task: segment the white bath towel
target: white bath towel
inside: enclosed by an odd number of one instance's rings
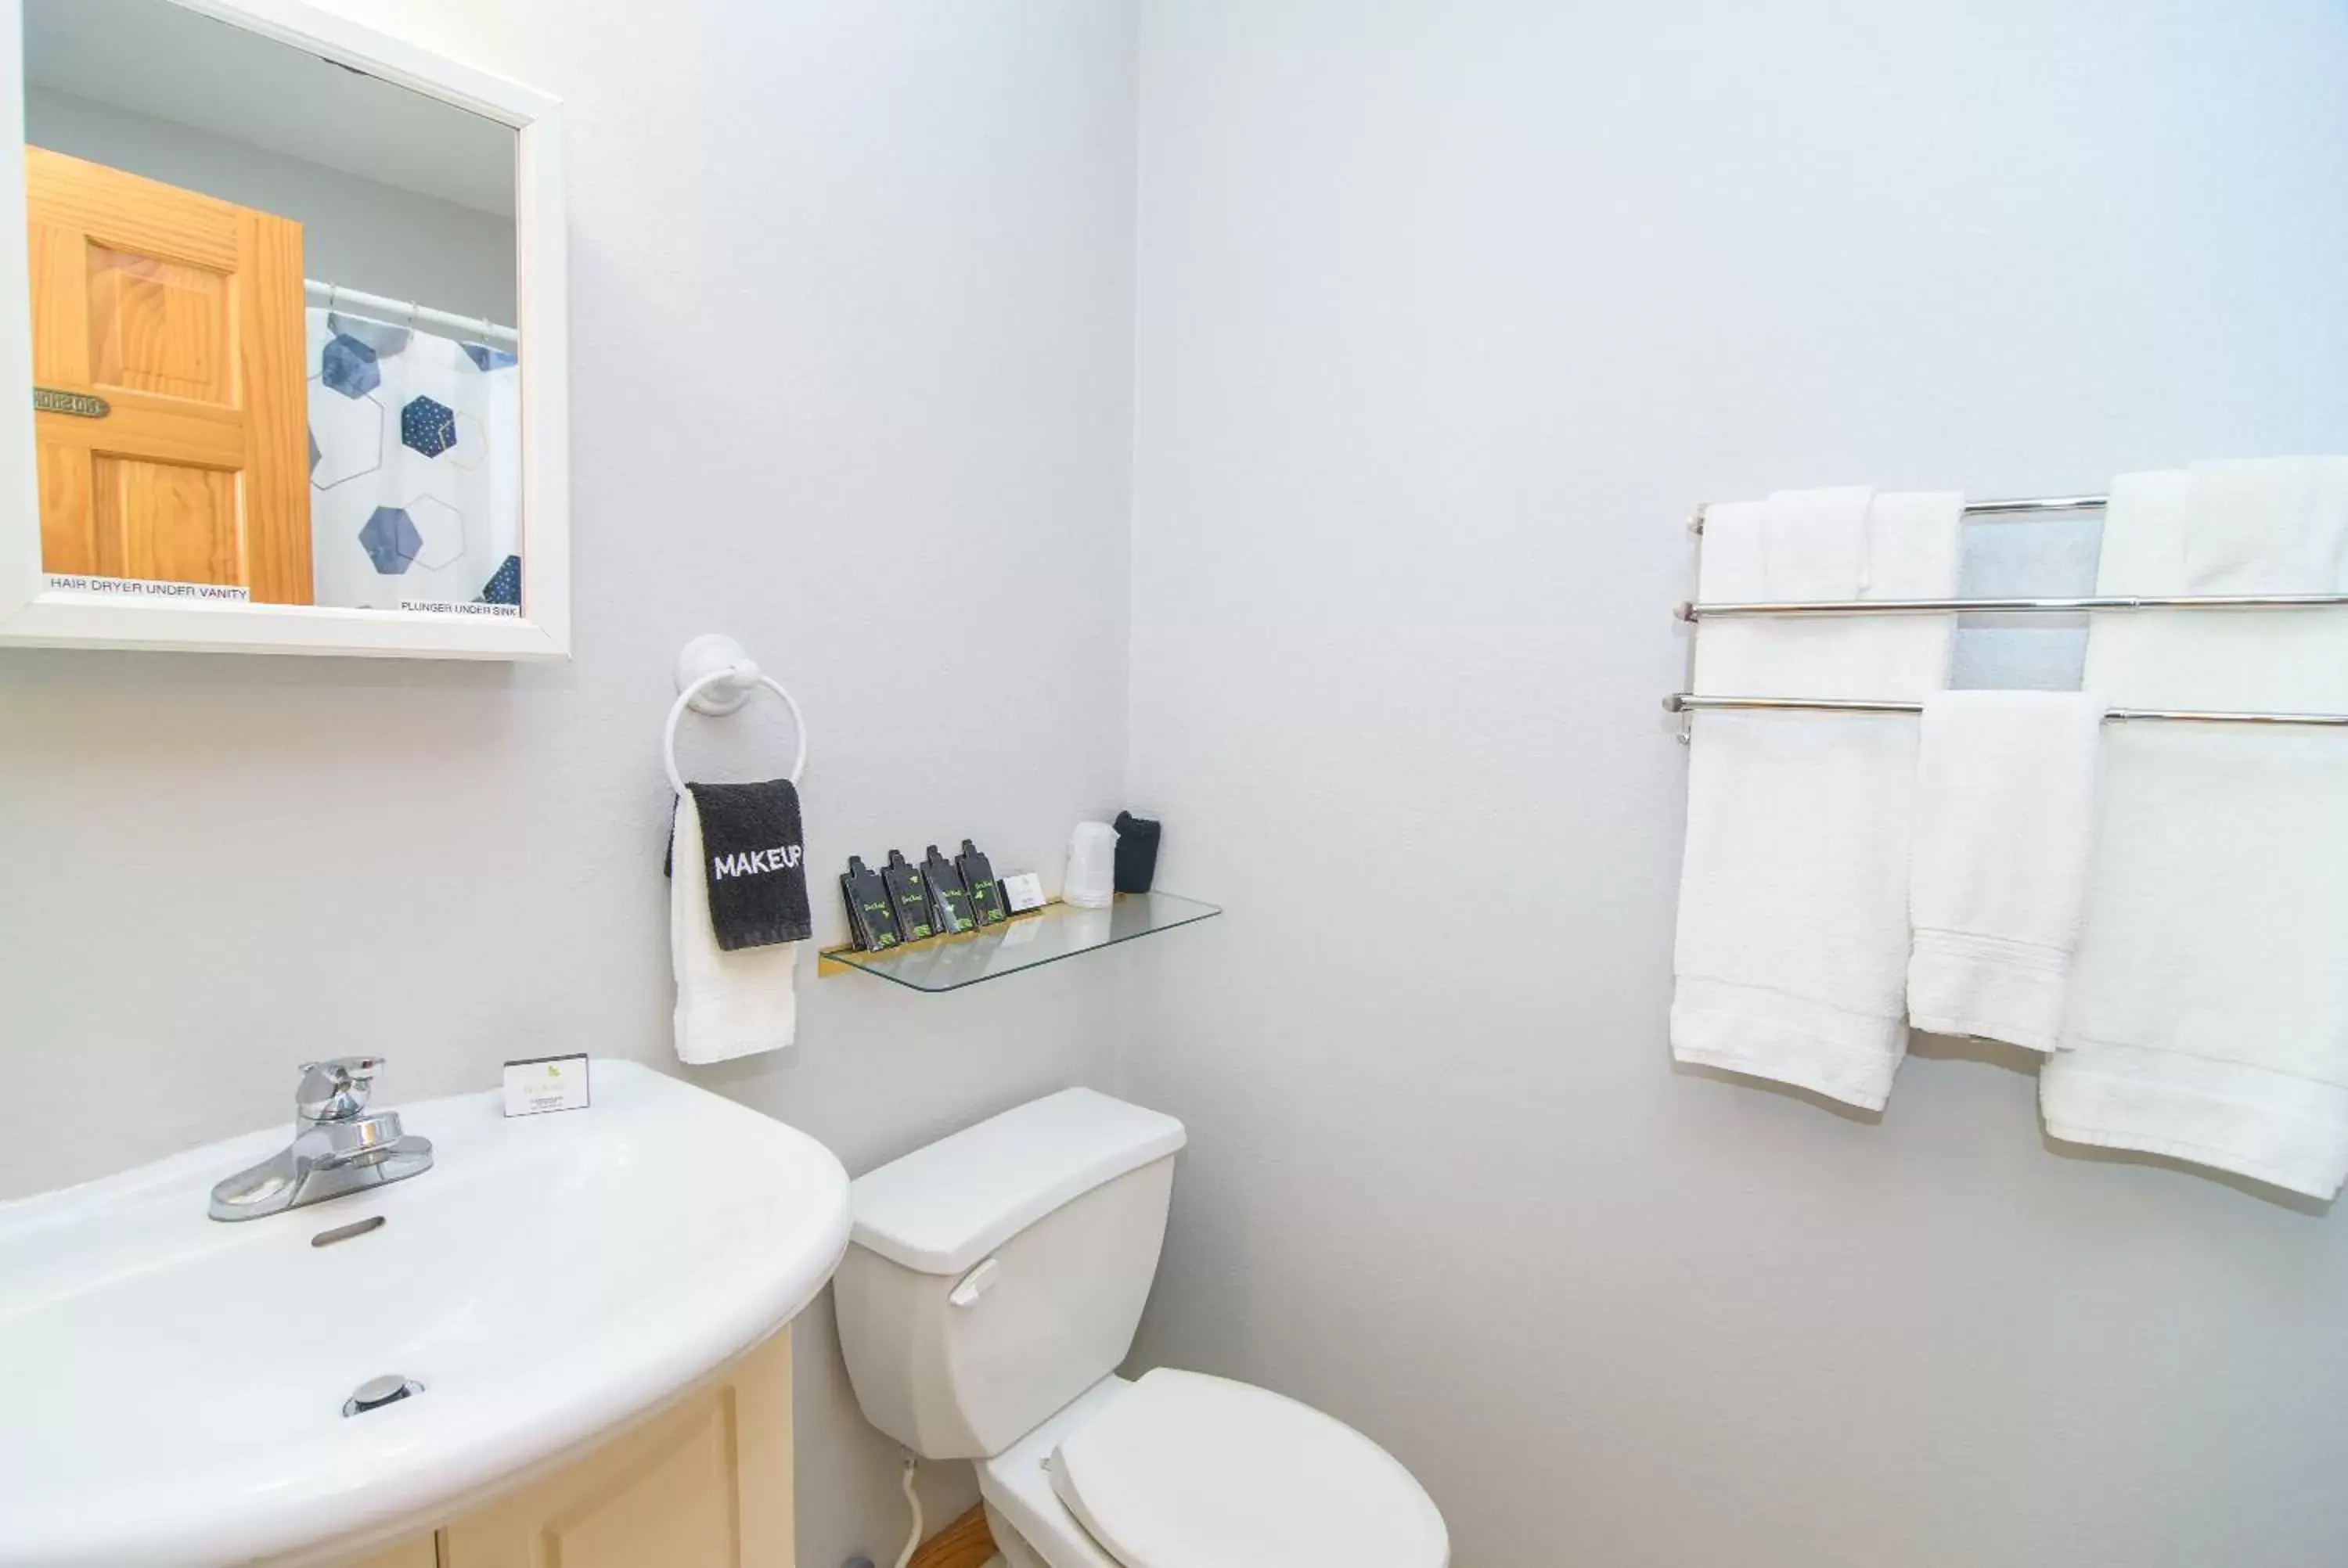
[[[796,1029],[794,968],[799,943],[783,943],[725,951],[718,947],[710,915],[700,819],[690,791],[677,801],[670,884],[672,957],[677,992],[674,1019],[676,1053],[688,1065],[705,1065],[793,1045]]]
[[[2078,939],[2095,822],[2103,702],[2087,693],[2029,691],[1972,691],[1941,692],[1924,700],[1909,890],[1913,943],[1906,979],[1911,1026],[1934,1033],[1990,1038],[2050,1052],[2059,1044],[2072,956]]]
[[[1879,494],[1838,489],[1781,494],[1766,502],[1715,504],[1706,509],[1698,597],[1715,602],[1933,598],[1954,594],[1962,544],[1962,497],[1954,493]],[[1717,694],[1913,700],[1945,686],[1954,619],[1931,615],[1723,618],[1704,621],[1697,640],[1694,691]],[[1853,494],[1869,497],[1860,542],[1842,552],[1843,566],[1831,578],[1816,567],[1822,551],[1794,543],[1805,518],[1830,538],[1844,537]]]
[[[1863,596],[1869,585],[1871,569],[1869,529],[1874,491],[1863,486],[1814,490],[1776,492],[1759,514],[1764,598],[1781,600],[1838,600]]]
[[[1679,1060],[1792,1084],[1863,1107],[1880,1108],[1905,1051],[1904,983],[1908,949],[1907,879],[1918,721],[1905,716],[1775,712],[1697,713],[1692,728],[1687,837],[1680,896],[1671,1040]],[[1859,549],[1845,549],[1846,492],[1712,507],[1707,511],[1700,591],[1705,600],[1950,597],[1956,586],[1962,500],[1956,494],[1872,497]],[[1943,684],[1953,618],[1942,614],[1804,619],[1724,618],[1704,623],[1699,635],[1695,690],[1715,694],[1920,700]],[[1771,577],[1770,562],[1800,561],[1795,583]],[[1817,562],[1843,559],[1839,577],[1828,580]],[[1799,540],[1806,518],[1821,528],[1819,540]]]
[[[2348,737],[2329,730],[2143,723],[2109,725],[2106,737],[2103,810],[2063,1050],[2043,1070],[2040,1098],[2048,1132],[2068,1141],[2159,1153],[2328,1199],[2348,1176]],[[2093,618],[2086,685],[2116,706],[2335,712],[2348,705],[2348,609],[2106,613]],[[2179,471],[2124,477],[2113,485],[2099,591],[2129,595],[2187,592],[2187,564],[2210,535],[2236,539],[2253,526],[2238,517],[2205,520],[2195,508],[2209,493]],[[2238,569],[2262,591],[2341,591],[2348,581],[2276,577],[2249,559]]]

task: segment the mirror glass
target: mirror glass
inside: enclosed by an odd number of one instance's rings
[[[520,617],[522,536],[514,130],[469,111],[162,0],[25,0],[26,142],[42,557],[52,591],[361,609],[403,614]]]

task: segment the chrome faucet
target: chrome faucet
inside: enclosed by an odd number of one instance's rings
[[[386,1062],[381,1056],[358,1056],[304,1064],[296,1097],[294,1135],[291,1144],[268,1159],[217,1184],[211,1191],[209,1213],[214,1220],[239,1221],[265,1216],[420,1174],[431,1167],[434,1154],[427,1138],[403,1134],[397,1112],[366,1112],[373,1077]]]

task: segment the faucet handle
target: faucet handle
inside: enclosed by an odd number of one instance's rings
[[[309,1123],[347,1121],[359,1116],[367,1106],[373,1075],[385,1065],[386,1059],[376,1054],[330,1059],[304,1064],[296,1096],[297,1119]]]

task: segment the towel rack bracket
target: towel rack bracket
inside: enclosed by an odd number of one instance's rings
[[[693,690],[688,704],[694,712],[709,716],[729,715],[742,708],[757,687],[759,671],[738,641],[724,634],[709,633],[695,637],[679,651],[675,672],[675,688],[680,693]]]

